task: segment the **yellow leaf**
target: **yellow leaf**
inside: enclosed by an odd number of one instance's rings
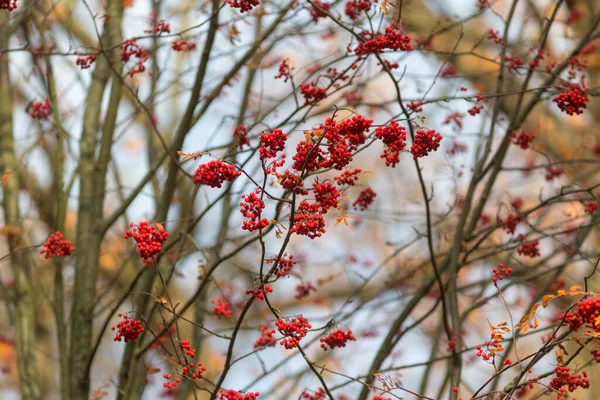
[[[596,326],[600,325],[600,316],[597,316],[594,321],[594,326]]]
[[[554,297],[553,295],[547,295],[543,297],[542,304],[545,309],[547,307],[549,303]]]
[[[575,285],[574,285],[569,288],[569,291],[573,292],[578,291],[582,289],[581,286]]]
[[[159,229],[160,230],[164,230],[164,226],[160,223],[159,222],[155,224]]]
[[[167,299],[163,296],[156,296],[156,301],[162,304],[163,304],[167,303]]]
[[[5,185],[8,181],[9,180],[12,173],[13,172],[7,172],[3,174],[1,180],[2,184]]]

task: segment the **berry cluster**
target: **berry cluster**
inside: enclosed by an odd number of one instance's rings
[[[423,109],[422,107],[424,103],[421,101],[412,101],[406,104],[407,109],[408,108],[412,111],[416,113],[419,113],[423,111]]]
[[[514,214],[509,214],[506,219],[503,219],[499,218],[499,222],[502,224],[503,228],[507,233],[514,234],[516,229],[517,224],[521,221],[521,219],[518,215]]]
[[[72,252],[75,251],[75,247],[72,246],[72,241],[68,240],[62,240],[64,236],[61,232],[57,231],[56,233],[50,235],[46,242],[43,244],[43,248],[40,250],[40,254],[44,254],[44,257],[47,259],[54,256],[58,257],[71,255]]]
[[[521,57],[514,55],[516,56],[505,56],[504,60],[509,63],[508,64],[507,68],[509,72],[514,72],[516,71],[526,63],[520,58]]]
[[[242,229],[244,230],[253,231],[265,228],[269,223],[268,219],[264,218],[261,218],[262,211],[265,207],[264,201],[258,196],[260,193],[260,189],[257,189],[251,193],[242,195],[242,200],[239,204],[241,208],[239,212],[247,219],[243,222]]]
[[[260,159],[262,160],[276,157],[277,152],[283,151],[285,147],[287,136],[281,129],[276,129],[270,133],[261,133],[260,137],[261,145],[259,149]]]
[[[315,5],[309,8],[308,9],[308,10],[314,22],[317,23],[320,18],[324,18],[328,15],[324,12],[329,12],[330,8],[331,8],[331,4],[319,1],[320,0],[315,0],[312,3]]]
[[[298,209],[293,219],[293,226],[289,232],[310,237],[312,239],[323,236],[321,235],[326,232],[325,227],[325,222],[323,216],[319,211],[319,204],[310,204],[303,200],[298,207]]]
[[[345,347],[348,341],[356,341],[356,337],[353,335],[351,330],[347,330],[345,333],[342,329],[337,329],[329,335],[320,339],[321,344],[320,346],[325,352],[327,349],[327,345],[331,349],[338,347],[340,348]]]
[[[296,146],[296,154],[292,158],[294,161],[292,168],[298,171],[314,171],[318,169],[325,160],[325,157],[320,147],[311,142],[307,143],[303,141]]]
[[[174,51],[181,52],[181,51],[185,52],[189,52],[195,49],[197,44],[193,41],[189,41],[185,39],[174,39],[172,43],[172,48]]]
[[[191,374],[191,378],[194,379],[199,379],[202,377],[202,373],[207,369],[201,365],[203,364],[199,362],[195,364],[194,363],[190,363],[189,362],[188,367],[183,367],[181,373],[183,376],[187,376],[190,372]],[[194,368],[196,369],[194,372]]]
[[[590,382],[587,373],[584,371],[580,374],[575,375],[570,373],[570,369],[566,366],[557,365],[554,370],[555,375],[550,382],[549,385],[552,389],[558,390],[559,392],[558,397],[564,393],[564,390],[560,391],[563,387],[567,387],[568,391],[571,392],[575,391],[579,387],[585,389],[590,388]]]
[[[585,85],[577,84],[571,84],[563,88],[561,92],[553,98],[553,102],[555,102],[560,110],[571,116],[575,114],[582,114],[587,105],[589,98],[587,91],[587,87]]]
[[[511,143],[520,147],[524,150],[528,149],[531,143],[535,138],[536,134],[533,131],[529,133],[522,129],[521,130],[513,132],[510,137]]]
[[[539,242],[538,240],[529,241],[529,242],[525,241],[525,235],[520,234],[518,238],[521,244],[517,250],[518,254],[533,258],[540,256],[540,253],[538,248]]]
[[[120,341],[124,340],[125,343],[136,340],[140,334],[144,332],[141,321],[128,318],[126,315],[119,313],[118,316],[124,318],[116,326],[112,326],[110,329],[114,331],[117,330],[116,336],[114,337],[114,341]]]
[[[547,166],[545,168],[545,178],[547,181],[551,181],[556,178],[560,177],[564,172],[564,171],[561,167]]]
[[[337,185],[341,186],[343,185],[354,186],[357,180],[358,180],[358,175],[363,171],[359,168],[355,168],[357,169],[348,170],[344,171],[341,175],[336,176],[333,178]]]
[[[413,158],[416,159],[427,156],[429,152],[437,150],[442,139],[442,136],[434,130],[417,130],[415,136],[413,144],[411,147],[411,154],[413,154]]]
[[[498,267],[493,269],[492,272],[494,276],[492,278],[492,282],[497,282],[498,280],[502,280],[505,278],[503,277],[508,277],[512,272],[512,268],[504,268],[504,264],[499,264]]]
[[[585,212],[591,214],[595,212],[597,208],[597,203],[593,201],[590,201],[585,204]]]
[[[326,398],[328,396],[323,388],[319,388],[316,392],[311,393],[308,391],[304,391],[302,395],[302,399],[311,400],[321,400]]]
[[[6,10],[10,12],[17,8],[17,0],[0,0],[0,10]]]
[[[121,50],[120,60],[124,62],[128,62],[133,56],[138,60],[136,64],[129,72],[129,76],[133,76],[138,73],[141,73],[145,71],[145,67],[144,63],[148,60],[149,56],[147,51],[138,44],[135,38],[125,40],[120,46]]]
[[[29,114],[32,119],[43,120],[47,119],[51,116],[52,112],[51,102],[49,98],[41,101],[33,101],[29,104],[28,109]]]
[[[265,284],[264,288],[258,289],[248,289],[245,294],[250,294],[254,296],[258,299],[260,300],[264,300],[265,298],[265,293],[271,293],[274,291],[273,290],[270,286]]]
[[[274,272],[275,275],[282,277],[288,275],[293,266],[296,264],[296,260],[293,259],[293,255],[288,253],[284,253],[280,259]],[[267,260],[268,263],[275,260]]]
[[[293,68],[289,63],[289,58],[288,60],[287,58],[282,60],[278,68],[278,75],[275,76],[274,79],[278,79],[283,78],[285,83],[286,82],[291,78],[291,72]]]
[[[315,82],[311,82],[309,83],[304,83],[299,85],[299,89],[305,100],[305,105],[311,104],[315,104],[319,101],[324,99],[327,97],[327,93],[325,89],[316,86]]]
[[[308,282],[304,284],[300,284],[296,286],[296,293],[295,298],[299,300],[304,298],[310,295],[311,291],[317,291],[316,287],[313,286],[311,282]]]
[[[168,382],[168,381],[163,383],[163,387],[168,390],[171,390],[175,388],[181,381],[180,377],[173,380],[174,381]],[[163,378],[167,380],[171,380],[171,375],[167,373],[165,373],[164,375],[163,373]]]
[[[232,314],[232,310],[229,307],[229,303],[225,301],[223,301],[220,297],[215,300],[211,300],[212,304],[214,304],[215,305],[212,312],[215,315],[220,319],[221,317],[230,318],[231,318]]]
[[[160,33],[170,33],[170,24],[167,23],[162,20],[160,20],[153,29],[146,30],[143,32],[148,33]]]
[[[313,184],[313,190],[315,198],[316,203],[320,205],[321,209],[321,213],[325,214],[331,208],[336,208],[339,203],[339,198],[341,194],[334,185],[332,182],[316,183]]]
[[[385,397],[385,399],[383,396],[375,395],[372,400],[391,400],[393,399],[389,397]]]
[[[258,392],[245,392],[247,393],[240,392],[230,389],[225,390],[220,388],[218,400],[255,400],[259,397],[260,393]]]
[[[504,40],[500,34],[501,33],[497,30],[494,30],[490,28],[487,32],[487,39],[490,40],[494,41],[497,44],[504,44]]]
[[[246,11],[250,11],[255,7],[257,6],[261,3],[257,0],[228,0],[228,3],[231,8],[238,8],[241,13],[248,12]]]
[[[225,181],[231,182],[236,178],[241,175],[241,172],[236,170],[235,166],[226,163],[220,160],[213,160],[205,164],[200,165],[196,171],[192,181],[197,184],[207,185],[213,188],[220,188]]]
[[[476,105],[466,111],[472,116],[478,115],[480,112],[484,107],[483,105]]]
[[[149,226],[148,221],[142,221],[137,226],[132,223],[129,224],[131,230],[126,230],[124,235],[125,239],[132,238],[134,239],[137,245],[137,251],[144,263],[149,264],[153,262],[158,254],[162,252],[162,243],[166,241],[169,235],[169,231],[165,231],[163,227],[159,227],[155,225]]]
[[[347,0],[345,7],[345,13],[350,19],[355,20],[359,17],[361,12],[366,12],[370,11],[372,2],[369,0]],[[377,2],[377,0],[374,1]]]
[[[393,120],[389,125],[376,128],[375,136],[382,141],[385,147],[383,153],[379,156],[385,159],[386,166],[395,167],[399,161],[400,153],[404,151],[406,144],[406,130],[403,126],[399,125],[397,121]]]
[[[237,145],[240,150],[246,145],[250,145],[250,143],[248,137],[248,128],[243,125],[239,125],[234,129],[233,133],[233,137],[237,138],[238,142]]]
[[[302,338],[304,338],[308,332],[308,330],[312,328],[311,324],[301,315],[296,318],[294,318],[290,321],[286,321],[280,318],[276,323],[277,329],[285,338],[279,343],[287,349],[291,349],[297,346]]]
[[[459,130],[463,128],[463,120],[465,116],[463,113],[457,112],[451,112],[451,113],[447,115],[443,123],[443,125],[454,124],[455,126],[454,130]]]
[[[275,329],[270,330],[267,323],[260,328],[261,332],[261,336],[255,341],[254,345],[254,349],[258,349],[266,347],[270,347],[275,346],[276,342],[274,335],[276,331]]]
[[[301,180],[300,176],[290,171],[286,171],[280,174],[276,174],[278,182],[283,188],[291,192],[295,190],[299,194],[305,195],[309,193],[304,189],[304,184]]]
[[[393,26],[387,26],[385,29],[385,34],[374,35],[368,31],[363,31],[360,35],[363,39],[354,50],[355,54],[360,57],[367,54],[380,54],[386,49],[397,51],[409,51],[413,49],[410,36]]]
[[[355,209],[366,210],[373,202],[376,196],[375,192],[372,188],[368,187],[360,192],[356,200],[354,201],[353,206]]]
[[[451,147],[447,149],[447,153],[452,156],[453,156],[460,153],[466,153],[468,149],[467,145],[463,143],[456,140],[455,139],[452,143]]]
[[[191,344],[190,340],[182,340],[180,344],[180,346],[187,356],[191,358],[194,358],[196,354],[196,350],[191,348]]]
[[[90,55],[77,57],[76,61],[76,65],[78,65],[82,70],[90,68],[92,64],[96,61],[97,57],[97,52],[93,52],[89,54]]]
[[[587,299],[579,301],[575,310],[564,315],[559,316],[560,321],[564,318],[565,323],[569,325],[570,329],[574,331],[578,331],[582,325],[596,332],[600,332],[600,325],[596,323],[600,317],[600,297],[588,297]]]

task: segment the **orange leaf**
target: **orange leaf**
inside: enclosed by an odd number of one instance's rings
[[[185,153],[181,151],[177,151],[177,154],[181,157],[182,157],[184,161],[186,161],[190,159],[194,159],[195,160],[203,155],[208,154],[205,152]]]
[[[153,375],[158,373],[162,370],[159,368],[152,368],[148,370],[148,374]]]
[[[164,226],[160,223],[156,223],[155,225],[161,230],[164,230]]]
[[[162,304],[163,304],[167,303],[167,299],[163,296],[156,296],[156,301]]]
[[[123,0],[123,4],[124,8],[129,8],[133,7],[135,0]]]
[[[542,304],[545,309],[547,307],[549,303],[554,297],[553,295],[547,295],[543,297]]]
[[[12,173],[13,172],[7,172],[3,174],[1,180],[2,184],[5,185],[8,181],[9,180]]]

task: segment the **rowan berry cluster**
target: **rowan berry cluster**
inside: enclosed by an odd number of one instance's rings
[[[356,341],[356,338],[350,329],[345,332],[341,329],[337,329],[329,335],[320,339],[321,344],[320,346],[325,352],[327,349],[327,345],[331,349],[338,347],[340,348],[345,347],[348,341]]]
[[[499,31],[498,30],[494,30],[490,28],[487,32],[487,39],[490,40],[494,41],[496,44],[500,44],[500,45],[504,44],[504,40],[501,36]]]
[[[260,4],[260,1],[256,0],[228,0],[228,3],[231,8],[238,8],[241,13],[248,12],[246,11],[251,11],[252,9]]]
[[[308,9],[308,10],[314,22],[317,23],[320,18],[324,18],[328,15],[324,12],[329,12],[330,8],[331,8],[331,4],[319,1],[320,0],[315,0],[312,3],[315,5],[309,8]]]
[[[545,178],[547,181],[551,181],[556,178],[561,176],[564,172],[564,171],[561,167],[547,166],[545,168]]]
[[[282,277],[288,275],[292,268],[296,264],[296,260],[293,259],[293,255],[289,253],[284,253],[280,259],[274,272],[275,275]],[[267,263],[270,263],[274,261],[272,258],[271,260],[267,260]]]
[[[179,378],[177,378],[170,382],[164,382],[163,385],[164,388],[170,390],[174,389],[180,382],[181,384],[181,379]],[[167,380],[171,380],[171,375],[167,373],[165,373],[164,375],[163,373],[163,378]]]
[[[528,149],[532,141],[535,139],[536,135],[533,131],[529,133],[522,129],[521,130],[513,132],[510,137],[511,143],[520,147],[524,150]]]
[[[350,19],[355,20],[359,17],[362,12],[366,12],[370,11],[372,2],[369,0],[347,0],[345,7],[345,13]],[[374,1],[377,2],[377,0]]]
[[[302,395],[302,399],[311,400],[321,400],[326,398],[328,396],[323,388],[319,388],[316,392],[311,393],[308,391],[304,391]]]
[[[276,129],[270,133],[261,133],[260,137],[261,145],[259,149],[260,159],[263,160],[276,157],[277,153],[284,150],[287,136],[281,129]]]
[[[290,64],[288,58],[284,58],[281,62],[278,68],[278,75],[274,76],[274,79],[278,79],[283,78],[285,83],[286,82],[291,78],[291,72],[293,68]]]
[[[518,254],[533,258],[540,256],[539,247],[538,249],[539,241],[537,240],[529,241],[525,241],[525,236],[521,234],[519,236],[520,245],[517,250]]]
[[[509,214],[506,219],[503,219],[499,218],[500,223],[502,224],[503,228],[507,233],[514,234],[516,229],[516,227],[521,220],[521,219],[518,215],[514,214]]]
[[[321,213],[325,214],[331,208],[336,208],[339,203],[339,198],[341,194],[337,189],[334,184],[330,182],[326,182],[320,183],[315,182],[313,185],[313,191],[315,198],[316,203],[321,206]]]
[[[136,340],[144,331],[144,329],[142,326],[142,322],[138,320],[132,319],[120,313],[117,316],[124,319],[115,325],[117,326],[112,326],[110,330],[117,331],[116,335],[113,340],[121,342],[123,339],[125,343]]]
[[[600,319],[600,297],[588,297],[587,299],[579,301],[575,310],[564,315],[559,315],[559,320],[564,320],[565,323],[569,325],[570,329],[574,331],[578,331],[583,326],[596,332],[600,332],[600,324],[595,323]]]
[[[161,20],[156,25],[153,29],[146,30],[143,32],[148,33],[170,33],[170,24],[166,23],[165,21]]]
[[[193,180],[194,183],[203,185],[207,185],[213,188],[220,188],[225,181],[231,182],[236,178],[241,175],[241,172],[236,170],[235,166],[226,163],[220,160],[211,160],[213,161],[200,165],[196,171]]]
[[[259,392],[239,392],[235,390],[231,389],[219,389],[219,396],[218,400],[256,400],[260,394]]]
[[[17,0],[0,0],[0,10],[4,9],[10,12],[17,8]]]
[[[128,72],[129,76],[133,76],[136,74],[141,73],[145,71],[145,67],[144,63],[148,60],[149,56],[147,51],[142,47],[138,44],[135,38],[125,40],[120,46],[121,50],[120,61],[127,62],[133,57],[138,60],[134,67]]]
[[[327,93],[325,89],[316,86],[315,82],[311,82],[309,83],[304,83],[299,85],[299,89],[305,100],[305,105],[311,104],[315,104],[319,101],[324,99],[327,97]]]
[[[384,150],[380,157],[385,159],[386,166],[395,167],[398,162],[399,164],[400,153],[403,152],[406,146],[406,129],[397,122],[394,119],[389,125],[376,128],[375,136],[383,142],[384,146]]]
[[[484,107],[484,105],[476,105],[466,111],[472,116],[474,116],[480,113],[480,112]]]
[[[304,338],[308,332],[308,330],[312,328],[311,324],[301,315],[288,321],[281,319],[275,322],[278,330],[285,338],[279,343],[287,349],[291,349],[297,346],[302,338]]]
[[[561,92],[553,98],[553,102],[555,102],[560,110],[571,116],[575,114],[582,114],[584,109],[586,108],[589,101],[589,97],[587,91],[588,88],[584,85],[576,83],[578,84],[569,84],[561,90]]]
[[[243,125],[239,125],[234,129],[233,133],[233,137],[237,138],[238,141],[237,145],[240,150],[246,145],[250,145],[250,142],[248,138],[248,128]]]
[[[356,200],[354,201],[353,206],[355,209],[366,210],[373,202],[376,196],[375,192],[372,188],[368,187],[360,192]]]
[[[50,99],[46,99],[41,101],[33,101],[29,104],[28,109],[29,116],[33,119],[42,120],[46,120],[51,116],[52,112],[52,108]]]
[[[68,240],[63,240],[64,235],[58,231],[55,233],[50,235],[46,242],[43,244],[43,248],[40,250],[40,254],[44,254],[45,259],[56,256],[56,257],[69,256],[76,249],[72,245],[72,241]]]
[[[441,140],[442,140],[442,136],[434,130],[417,130],[415,134],[413,145],[411,147],[411,153],[415,160],[426,156],[432,151],[436,151],[439,147]]]
[[[295,233],[299,235],[307,236],[313,239],[317,237],[321,237],[324,232],[325,234],[325,223],[323,215],[320,213],[319,204],[310,204],[303,200],[298,207],[293,219],[293,226],[290,230],[291,233]]]
[[[387,26],[385,29],[385,34],[376,34],[374,35],[370,32],[365,30],[360,35],[363,40],[357,46],[354,50],[355,54],[360,57],[367,54],[380,54],[387,49],[397,51],[409,51],[414,49],[410,43],[411,39],[409,35],[405,34],[395,26]]]
[[[443,125],[454,124],[455,126],[454,130],[459,130],[463,128],[463,120],[465,116],[463,113],[457,112],[453,112],[449,114],[448,114],[443,123]]]
[[[245,294],[250,294],[254,296],[258,299],[260,300],[264,300],[265,298],[265,293],[271,293],[274,291],[273,290],[270,286],[265,284],[264,288],[258,289],[248,289]]]
[[[276,174],[278,182],[283,188],[290,191],[290,192],[295,191],[299,194],[304,195],[308,194],[308,190],[304,189],[304,184],[301,180],[301,176],[290,171],[286,171],[280,174]]]
[[[419,113],[423,111],[423,107],[422,107],[424,103],[421,101],[412,101],[406,104],[407,109],[408,108],[412,111],[416,113]]]
[[[189,52],[195,49],[196,47],[196,42],[193,41],[189,41],[185,39],[174,39],[172,43],[172,48],[174,51],[181,52],[181,51],[185,52]]]
[[[97,53],[96,52],[92,52],[86,56],[83,56],[77,57],[76,61],[76,65],[78,65],[82,70],[90,68],[92,64],[96,61],[97,57]]]
[[[593,201],[588,201],[590,202],[585,203],[585,212],[591,214],[595,212],[597,208],[597,203]]]
[[[276,331],[275,329],[269,329],[268,323],[260,327],[261,332],[261,336],[255,341],[254,345],[254,349],[258,349],[266,347],[270,347],[275,346],[276,342],[274,335]]]
[[[568,391],[571,392],[575,391],[577,388],[581,388],[586,389],[590,387],[590,382],[587,374],[584,370],[581,374],[571,374],[569,367],[557,365],[554,370],[554,376],[548,385],[552,388],[559,391],[558,397],[564,393],[563,387],[567,387]]]
[[[325,157],[320,147],[311,142],[307,143],[303,141],[296,146],[296,154],[292,158],[294,161],[292,168],[298,171],[314,171],[318,169],[324,161]]]
[[[136,225],[130,222],[129,227],[132,228],[125,231],[124,239],[133,238],[137,245],[137,251],[144,263],[149,264],[155,261],[157,255],[162,252],[162,245],[167,239],[170,233],[162,228],[155,225],[150,226],[147,221],[143,221]]]
[[[193,358],[194,358],[196,354],[196,350],[191,348],[191,344],[190,340],[182,340],[180,344],[181,349],[183,350],[188,357]]]
[[[316,287],[313,286],[311,282],[308,282],[304,284],[300,284],[296,286],[296,293],[295,298],[299,300],[304,298],[310,295],[311,291],[317,291]]]
[[[186,375],[191,374],[191,378],[194,379],[199,379],[202,377],[202,373],[207,369],[201,365],[203,364],[199,362],[197,363],[190,363],[189,362],[188,367],[183,367],[181,373],[184,376],[188,376]],[[195,372],[194,370],[195,367]]]
[[[494,283],[498,280],[502,280],[505,278],[503,277],[508,277],[512,272],[512,268],[504,268],[504,264],[500,264],[499,263],[498,268],[494,268],[492,271],[493,275],[492,280]]]
[[[354,186],[358,179],[358,175],[363,171],[359,168],[355,168],[357,169],[346,170],[340,175],[333,177],[334,180],[338,186],[346,185],[350,186]]]
[[[385,399],[383,396],[375,395],[372,400],[391,400],[393,399],[389,397],[385,397]]]
[[[225,301],[224,301],[219,296],[219,298],[211,300],[212,304],[214,304],[213,313],[216,316],[220,319],[221,317],[230,318],[231,318],[232,314],[232,310],[229,307],[229,303]]]
[[[447,149],[447,153],[452,156],[453,156],[460,153],[466,153],[468,149],[466,144],[463,143],[456,140],[455,139],[452,143],[451,147]]]
[[[508,64],[507,68],[509,72],[514,72],[516,71],[526,63],[520,58],[521,57],[514,55],[516,56],[505,56],[504,60],[509,63]]]
[[[264,201],[259,197],[260,189],[256,189],[256,190],[248,194],[241,195],[243,201],[239,203],[241,214],[247,219],[243,222],[242,229],[244,230],[253,231],[265,228],[269,223],[268,218],[261,218],[262,211],[265,207]]]

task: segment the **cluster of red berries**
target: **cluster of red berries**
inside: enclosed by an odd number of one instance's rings
[[[392,398],[390,397],[386,397],[384,398],[383,396],[375,395],[372,400],[392,400]]]
[[[201,365],[203,364],[199,362],[195,364],[193,363],[188,364],[188,367],[183,367],[181,372],[183,376],[189,375],[187,374],[191,372],[191,378],[194,379],[199,379],[202,377],[202,373],[207,369]],[[196,369],[194,372],[194,368]]]
[[[490,40],[494,41],[497,44],[504,44],[504,39],[500,36],[500,32],[498,30],[494,30],[490,28],[487,32],[487,39]]]
[[[190,340],[183,340],[182,342],[181,340],[180,346],[187,356],[191,358],[194,358],[196,354],[196,350],[191,348],[191,344]]]
[[[311,82],[309,83],[303,83],[299,85],[299,89],[305,100],[305,105],[311,104],[315,104],[319,101],[324,99],[327,97],[327,93],[325,89],[316,86],[315,82]]]
[[[277,329],[285,338],[279,343],[287,349],[291,349],[297,346],[302,338],[304,338],[308,332],[308,330],[312,328],[311,324],[301,315],[296,318],[291,319],[291,321],[286,321],[280,318],[276,323]]]
[[[149,56],[147,51],[142,47],[138,44],[135,38],[125,40],[120,46],[121,50],[120,60],[124,62],[128,62],[133,56],[138,60],[136,64],[129,72],[129,76],[133,76],[136,74],[141,73],[145,71],[145,67],[144,63],[148,60]]]
[[[347,0],[345,7],[345,13],[350,19],[355,20],[359,17],[361,12],[366,12],[370,11],[372,2],[369,0]],[[377,2],[377,0],[374,1]]]
[[[521,130],[513,132],[510,137],[511,143],[520,147],[524,150],[528,149],[532,141],[535,139],[536,135],[533,131],[529,133],[522,129]]]
[[[239,203],[241,214],[247,219],[243,222],[242,229],[244,230],[253,231],[265,228],[269,223],[268,219],[262,217],[261,219],[262,211],[265,207],[264,201],[259,197],[260,189],[256,189],[256,190],[248,194],[241,195],[243,201]]]
[[[368,187],[360,192],[357,198],[353,203],[353,207],[364,211],[372,204],[376,196],[375,192],[372,188]]]
[[[304,391],[302,395],[302,399],[311,400],[320,400],[325,399],[327,395],[324,389],[323,388],[319,388],[316,392],[311,393],[308,391]]]
[[[63,240],[64,235],[58,231],[55,233],[50,235],[46,242],[43,244],[43,248],[40,250],[40,254],[44,254],[44,257],[47,259],[54,256],[58,257],[71,255],[72,252],[75,251],[75,247],[72,245],[72,241],[68,240]]]
[[[406,130],[403,126],[399,125],[397,121],[393,120],[389,125],[376,128],[375,136],[382,141],[385,147],[383,153],[379,156],[385,159],[386,166],[395,167],[399,161],[400,153],[404,151],[406,144]]]
[[[564,88],[563,88],[561,92],[553,98],[553,102],[555,102],[560,110],[571,116],[575,114],[582,114],[584,109],[586,108],[589,101],[589,97],[587,91],[587,86],[580,84],[571,84]]]
[[[379,54],[388,49],[396,51],[409,51],[414,49],[410,43],[411,39],[409,35],[405,34],[394,26],[387,26],[385,29],[385,34],[374,35],[368,31],[363,31],[360,35],[363,40],[357,46],[354,50],[354,52],[358,57],[368,54]]]
[[[431,151],[436,151],[439,147],[440,143],[442,139],[442,136],[434,130],[417,130],[415,134],[413,145],[411,147],[411,154],[413,154],[413,158],[415,159],[427,156]]]
[[[454,77],[456,76],[458,71],[457,70],[453,65],[447,62],[446,62],[442,68],[440,72],[440,76],[443,77]]]
[[[507,68],[509,72],[514,72],[516,71],[526,63],[520,58],[521,57],[514,55],[516,56],[505,56],[504,60],[509,63],[508,64]]]
[[[170,382],[164,382],[163,385],[164,388],[170,390],[174,389],[180,382],[181,384],[181,379],[179,378],[177,378]],[[171,380],[171,375],[167,373],[165,373],[164,375],[163,373],[163,378],[167,380]]]
[[[314,171],[318,169],[325,160],[324,155],[320,147],[311,142],[307,143],[303,141],[296,146],[296,154],[292,158],[294,161],[292,168],[298,171]]]
[[[585,212],[591,214],[595,212],[597,208],[597,203],[593,201],[590,201],[585,204]]]
[[[319,204],[310,204],[303,200],[298,207],[298,209],[293,218],[293,226],[290,230],[291,233],[307,236],[313,239],[320,237],[326,232],[325,227],[325,223],[323,215],[320,213]]]
[[[571,392],[575,391],[578,387],[581,388],[586,389],[590,387],[590,382],[587,374],[584,370],[581,374],[574,375],[576,374],[571,375],[570,370],[567,366],[562,366],[558,365],[560,366],[556,366],[554,370],[555,374],[549,384],[551,388],[559,391],[565,386]],[[558,395],[560,396],[563,392]]]
[[[276,129],[272,132],[268,133],[261,133],[260,137],[261,145],[259,149],[260,159],[262,160],[276,157],[277,152],[283,151],[285,147],[287,136],[281,129]]]
[[[181,52],[181,51],[185,52],[189,52],[195,49],[196,47],[196,42],[193,41],[189,41],[185,39],[174,39],[172,43],[172,48],[174,51]]]
[[[296,193],[304,195],[309,194],[304,188],[304,184],[301,180],[301,176],[290,171],[286,171],[280,174],[276,174],[278,182],[283,188],[291,192],[296,190]]]
[[[447,153],[452,156],[453,156],[460,153],[466,153],[468,149],[467,145],[463,143],[456,140],[455,139],[452,143],[451,147],[447,149]]]
[[[144,331],[141,321],[132,319],[120,313],[119,312],[118,317],[124,318],[116,326],[112,326],[110,329],[114,331],[117,330],[116,336],[114,337],[114,341],[120,341],[124,340],[125,343],[136,340]]]
[[[423,107],[422,107],[424,103],[423,101],[412,101],[406,104],[407,109],[408,108],[412,111],[416,113],[419,113],[423,111]]]
[[[265,284],[264,288],[258,289],[248,289],[245,294],[250,294],[254,296],[258,299],[260,300],[264,300],[265,298],[265,293],[271,293],[274,291],[273,290],[270,286]]]
[[[518,238],[521,244],[517,250],[518,254],[533,258],[540,256],[538,245],[539,245],[539,240],[535,240],[527,242],[524,235],[520,234]]]
[[[308,283],[297,285],[295,289],[296,293],[295,298],[299,300],[300,300],[310,295],[311,291],[317,291],[316,287],[313,286],[311,282],[306,282]]]
[[[325,214],[331,208],[336,208],[339,203],[339,198],[341,194],[332,182],[315,183],[313,185],[313,191],[315,198],[316,203],[321,206],[321,213]]]
[[[466,111],[472,116],[474,116],[480,113],[480,112],[484,107],[484,105],[476,105]]]
[[[291,78],[291,72],[293,68],[289,63],[289,59],[287,58],[282,60],[278,68],[278,75],[275,76],[274,79],[278,79],[283,78],[285,83],[286,82]]]
[[[51,116],[52,112],[52,108],[50,99],[46,99],[41,101],[33,101],[29,104],[28,108],[28,112],[31,118],[39,120],[46,120]]]
[[[362,171],[360,168],[359,168],[348,170],[345,171],[340,175],[333,178],[337,185],[341,186],[343,185],[354,186],[357,180],[358,180],[358,175],[363,172]]]
[[[545,168],[545,178],[547,181],[551,181],[556,178],[561,176],[564,172],[564,171],[561,167],[547,166]]]
[[[248,138],[248,128],[243,125],[239,125],[234,129],[233,133],[233,137],[237,138],[238,141],[237,145],[240,150],[246,145],[250,145],[250,142]]]
[[[502,224],[503,228],[507,233],[514,234],[516,229],[516,227],[521,220],[521,218],[517,215],[512,213],[508,215],[506,219],[503,219],[499,218],[500,223]]]
[[[587,299],[579,301],[575,310],[564,315],[559,315],[559,320],[562,320],[569,325],[570,329],[574,331],[578,331],[582,325],[597,332],[600,332],[600,325],[596,323],[600,317],[600,297],[588,297]]]
[[[457,112],[451,112],[451,113],[447,115],[443,123],[443,125],[454,124],[455,126],[454,130],[459,130],[463,128],[463,120],[465,116],[463,113]]]
[[[17,0],[0,0],[0,10],[4,9],[10,12],[17,8]]]
[[[312,18],[315,23],[317,23],[320,18],[324,18],[327,16],[325,12],[329,12],[330,8],[331,8],[331,4],[319,1],[320,0],[313,0],[312,4],[315,5],[307,9],[308,10]]]
[[[250,11],[255,7],[257,6],[261,3],[257,0],[228,0],[228,3],[231,8],[238,8],[241,13],[248,12],[246,11]]]
[[[207,185],[213,188],[220,188],[225,181],[231,182],[236,178],[241,175],[241,172],[236,170],[235,166],[224,162],[220,160],[212,160],[210,162],[200,165],[196,171],[192,181],[197,184]]]
[[[212,304],[214,304],[213,313],[215,315],[220,319],[220,317],[231,318],[232,314],[232,310],[229,307],[229,303],[225,301],[223,301],[220,297],[215,300],[211,300]]]
[[[594,361],[597,363],[600,363],[600,349],[594,349],[590,352],[593,357],[594,357]]]
[[[96,52],[92,52],[86,56],[81,56],[77,57],[76,61],[76,65],[78,65],[82,70],[90,68],[92,64],[96,61],[97,57],[97,53]],[[77,54],[76,51],[75,54]]]
[[[259,397],[260,393],[258,392],[245,392],[247,393],[240,392],[230,389],[225,390],[220,388],[218,400],[255,400]]]
[[[275,329],[269,329],[268,323],[260,327],[261,332],[261,336],[255,341],[254,345],[254,349],[258,349],[266,347],[270,347],[275,346],[276,342],[274,335],[276,331]]]
[[[166,241],[170,233],[161,226],[159,227],[155,225],[150,226],[147,221],[142,221],[137,226],[131,222],[129,225],[131,229],[126,231],[124,235],[124,239],[133,238],[137,245],[137,251],[144,263],[149,264],[153,262],[158,254],[162,252],[162,243]]]
[[[170,33],[170,24],[166,23],[165,21],[161,20],[156,25],[153,29],[146,30],[143,32],[148,33]]]
[[[327,345],[331,349],[338,347],[340,348],[345,347],[348,341],[356,341],[356,338],[350,329],[345,332],[341,329],[337,329],[329,335],[320,339],[321,344],[320,346],[325,352],[327,349]]]
[[[504,268],[504,264],[500,264],[499,263],[498,268],[494,268],[492,271],[493,275],[492,280],[494,283],[498,280],[502,280],[505,278],[503,277],[508,277],[512,272],[512,268]]]
[[[280,259],[274,272],[275,275],[282,277],[288,275],[292,268],[296,264],[296,260],[293,259],[293,255],[289,253],[284,253]],[[267,260],[267,262],[272,262],[275,260]]]

